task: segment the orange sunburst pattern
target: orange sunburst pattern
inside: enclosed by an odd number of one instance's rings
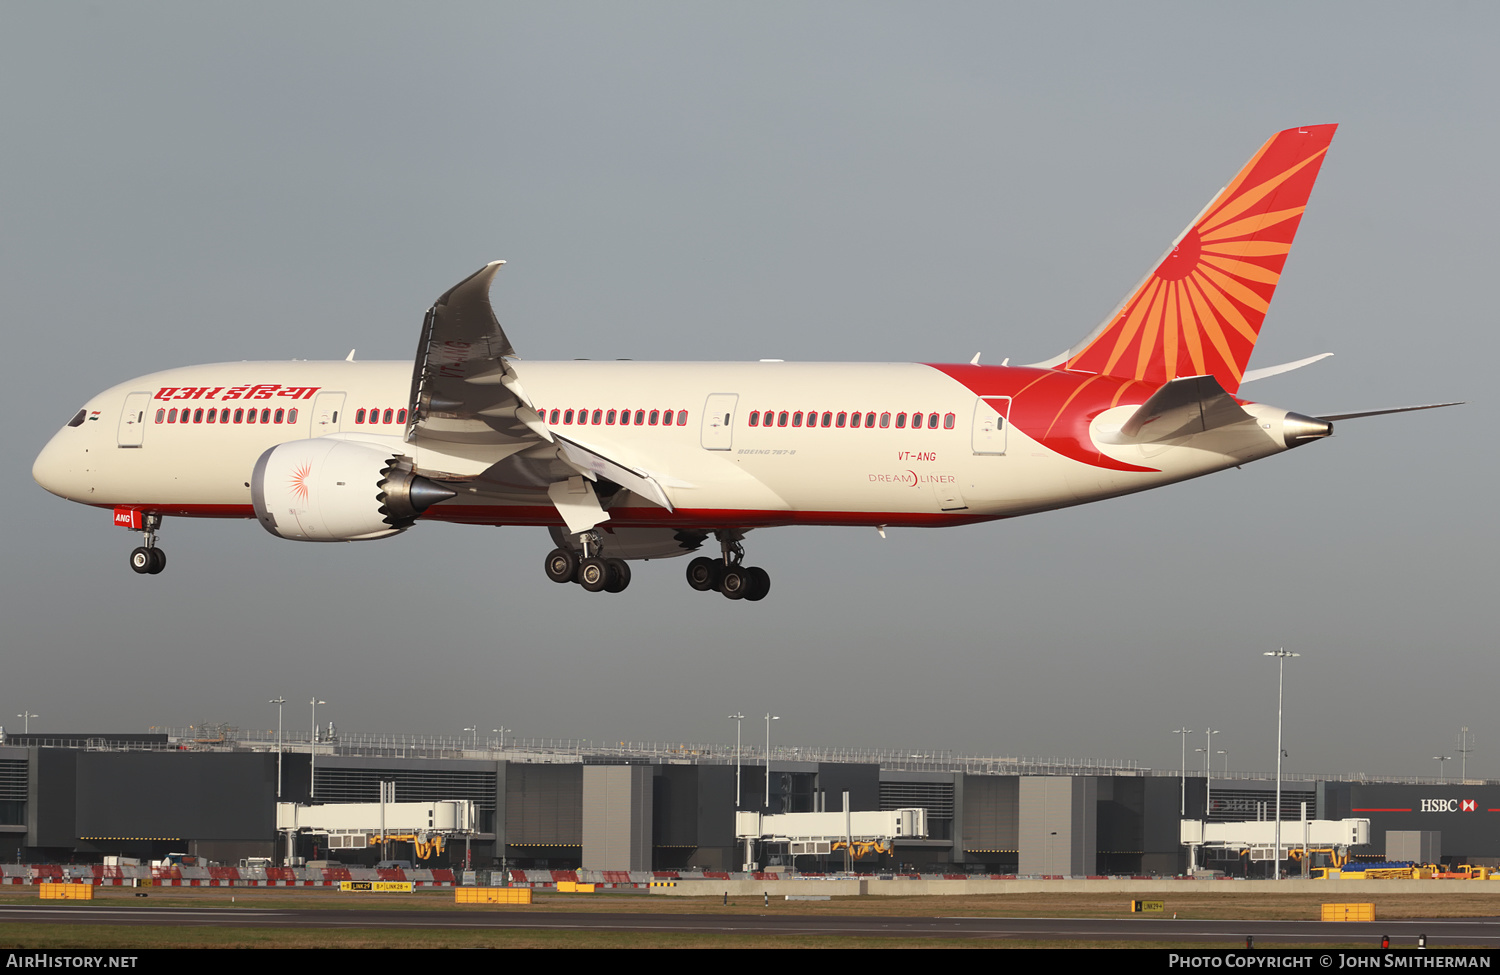
[[[290,485],[293,493],[305,504],[309,499],[309,479],[311,472],[311,463],[305,463],[291,472]]]
[[[1284,130],[1268,140],[1125,303],[1115,317],[1063,364],[1062,368],[1159,383],[1181,376],[1212,374],[1229,393],[1237,391],[1317,174],[1337,126],[1331,124]]]

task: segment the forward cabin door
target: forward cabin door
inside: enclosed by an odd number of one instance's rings
[[[118,430],[118,446],[124,448],[137,448],[143,445],[146,414],[152,396],[151,392],[135,392],[127,395],[122,413]]]
[[[346,394],[342,392],[319,392],[314,401],[312,411],[311,437],[319,437],[338,432],[341,428],[341,415]]]
[[[718,393],[709,395],[705,404],[701,435],[702,446],[709,450],[730,450],[732,446],[732,432],[738,397],[737,394]]]
[[[1011,398],[1006,396],[982,396],[976,401],[972,429],[972,449],[974,454],[1002,455],[1006,453],[1008,430],[1008,414],[1011,404]]]

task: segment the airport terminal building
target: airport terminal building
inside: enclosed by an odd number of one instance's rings
[[[277,804],[375,803],[389,782],[396,802],[472,800],[474,828],[449,843],[427,866],[739,871],[747,853],[736,833],[736,810],[775,814],[842,810],[846,793],[851,810],[925,809],[925,836],[898,837],[884,852],[870,851],[856,862],[858,871],[1065,876],[1180,875],[1188,864],[1178,825],[1183,818],[1218,823],[1275,819],[1276,782],[1240,774],[1205,781],[1203,774],[1094,763],[1060,764],[1009,759],[777,749],[767,767],[763,751],[720,746],[594,746],[578,742],[489,742],[363,735],[316,743],[292,742],[216,729],[210,734],[9,735],[0,747],[0,862],[89,863],[112,855],[152,859],[181,852],[228,864],[261,856],[281,863],[288,855],[287,834],[277,831]],[[1353,781],[1288,777],[1281,786],[1281,819],[1370,819],[1370,843],[1350,853],[1382,859],[1388,831],[1421,831],[1447,863],[1500,864],[1500,781]],[[811,871],[843,869],[844,857],[768,843],[752,848],[755,861]],[[327,835],[304,831],[291,837],[292,857],[373,864],[375,850],[329,850]],[[1200,864],[1234,875],[1264,876],[1270,867],[1243,854],[1200,852]]]

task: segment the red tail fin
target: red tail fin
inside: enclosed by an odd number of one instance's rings
[[[1238,389],[1302,214],[1336,127],[1331,124],[1290,129],[1272,136],[1184,233],[1168,254],[1100,328],[1051,364],[1063,369],[1157,382],[1185,376],[1213,375],[1230,394]]]

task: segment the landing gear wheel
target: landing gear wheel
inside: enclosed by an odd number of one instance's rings
[[[562,549],[555,549],[546,556],[545,571],[549,579],[557,583],[566,583],[573,582],[577,575],[579,560],[576,553]]]
[[[604,591],[610,579],[610,573],[605,560],[598,558],[590,558],[580,562],[576,579],[586,591],[595,592]]]
[[[717,584],[718,574],[722,567],[722,563],[717,560],[706,557],[699,557],[692,560],[689,564],[686,571],[687,581],[691,588],[698,591],[708,591],[718,588]]]
[[[144,547],[138,547],[131,552],[130,559],[131,567],[137,574],[148,574],[155,562],[151,554],[152,550]]]
[[[151,564],[149,566],[146,571],[150,574],[159,574],[164,570],[166,563],[166,557],[163,549],[153,547],[147,550],[149,554]]]
[[[750,601],[758,601],[764,598],[769,593],[770,585],[769,573],[760,567],[752,567],[747,570],[748,576],[748,584],[745,598]]]
[[[720,590],[726,598],[734,600],[745,598],[749,591],[750,579],[750,571],[747,567],[736,565],[725,567],[720,580]]]
[[[629,584],[631,580],[631,571],[627,563],[623,559],[612,558],[604,560],[609,570],[609,580],[605,587],[605,591],[615,593],[623,591]]]

